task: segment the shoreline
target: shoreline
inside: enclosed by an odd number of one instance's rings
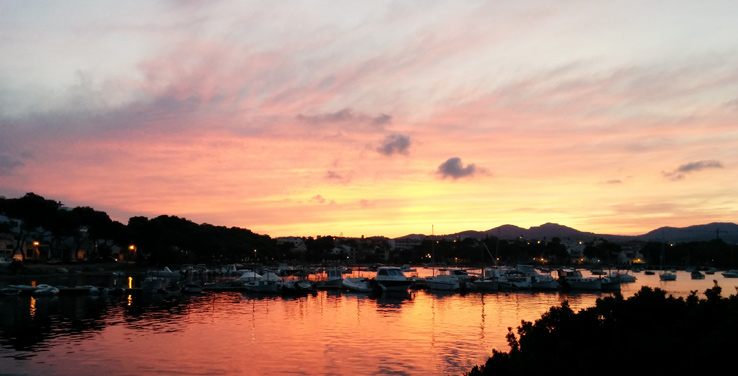
[[[55,265],[26,263],[16,271],[11,271],[6,268],[0,269],[0,280],[10,279],[20,277],[49,276],[60,276],[73,274],[80,275],[88,275],[103,274],[115,272],[138,273],[144,273],[150,268],[140,266],[118,263],[80,264],[56,264]]]

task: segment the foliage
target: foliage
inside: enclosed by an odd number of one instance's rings
[[[525,375],[554,370],[563,373],[625,374],[636,370],[639,375],[653,372],[657,374],[707,372],[732,367],[735,339],[738,335],[738,297],[721,298],[721,289],[717,284],[705,292],[706,299],[699,299],[694,291],[686,299],[667,296],[663,290],[644,287],[631,298],[625,299],[619,294],[597,300],[594,306],[575,313],[565,301],[560,307],[553,307],[534,323],[523,321],[517,329],[518,337],[510,329],[507,337],[511,350],[506,353],[495,350],[484,366],[474,367],[467,375],[471,376],[490,375]]]

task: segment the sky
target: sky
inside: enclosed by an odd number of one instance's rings
[[[70,207],[90,206],[125,224],[133,216],[175,215],[199,223],[246,228],[270,236],[401,236],[412,233],[447,234],[511,224],[526,228],[552,222],[595,233],[640,235],[662,226],[683,227],[714,222],[736,222],[738,213],[738,1],[432,1],[34,1],[8,0],[0,3],[0,195],[13,199],[32,192]]]

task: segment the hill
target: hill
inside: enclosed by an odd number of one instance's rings
[[[467,237],[482,239],[489,237],[495,237],[510,240],[522,237],[524,239],[551,239],[555,237],[562,239],[587,241],[597,239],[606,239],[610,241],[627,241],[632,240],[655,241],[664,241],[678,243],[696,241],[707,241],[719,238],[730,244],[738,244],[738,225],[733,223],[712,223],[681,228],[669,227],[664,227],[654,230],[642,235],[630,236],[621,235],[601,234],[580,231],[570,227],[553,223],[546,223],[539,226],[534,226],[527,229],[509,224],[504,225],[484,231],[465,231],[453,234],[432,236],[436,238]],[[414,234],[400,237],[404,238],[426,236],[418,234]]]

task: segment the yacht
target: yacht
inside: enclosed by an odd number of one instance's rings
[[[582,273],[579,270],[566,268],[566,269],[558,269],[558,279],[559,283],[563,288],[581,290],[602,290],[602,279],[594,277],[583,277]]]
[[[412,283],[412,281],[404,275],[401,268],[398,267],[382,266],[377,269],[377,274],[375,278],[375,281],[380,288],[385,291],[400,291],[407,292],[407,291]]]
[[[532,289],[539,290],[554,290],[559,288],[557,281],[549,274],[542,274],[537,271],[532,265],[525,265],[521,264],[516,266],[516,270],[522,273],[527,276],[530,283]]]
[[[439,275],[430,276],[425,278],[428,290],[438,290],[455,291],[461,289],[462,284],[464,284],[459,277],[459,276],[453,273],[448,269],[439,269]]]

